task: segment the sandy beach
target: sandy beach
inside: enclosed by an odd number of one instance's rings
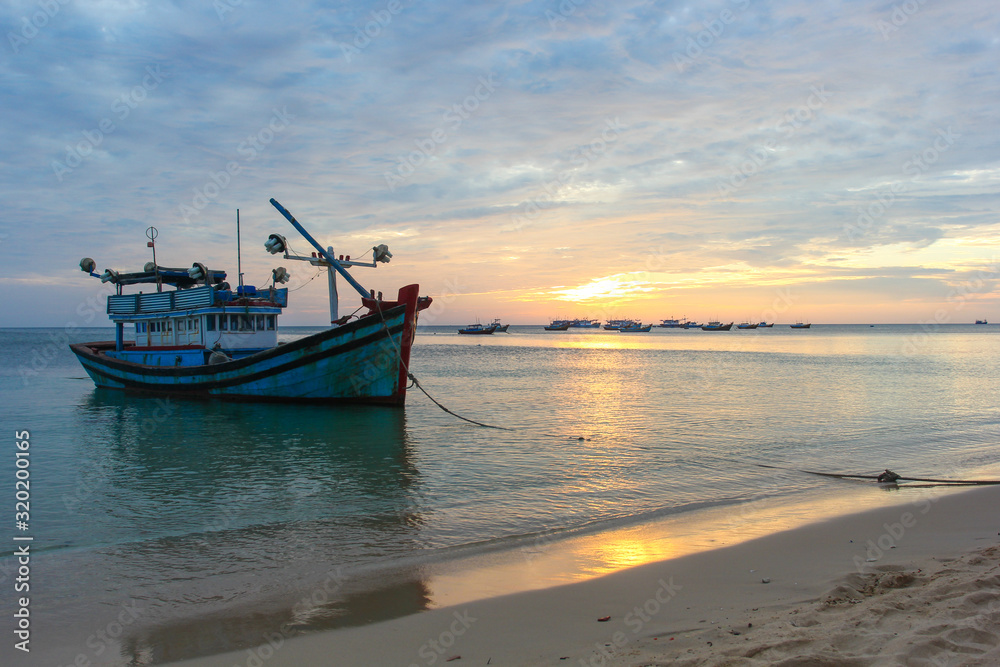
[[[915,502],[843,516],[722,548],[633,568],[581,583],[481,600],[369,625],[286,639],[279,627],[260,646],[174,664],[192,667],[283,665],[667,665],[1000,665],[1000,487],[987,487],[937,496],[923,493]]]

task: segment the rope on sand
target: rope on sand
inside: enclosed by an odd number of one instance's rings
[[[903,477],[895,474],[888,470],[879,475],[864,475],[833,473],[794,469],[762,464],[756,464],[758,467],[785,470],[827,477],[846,479],[864,479],[873,480],[883,483],[893,483],[897,481],[908,481],[960,485],[1000,485],[1000,481],[990,480],[959,480]]]

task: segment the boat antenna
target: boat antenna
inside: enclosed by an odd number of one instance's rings
[[[152,249],[153,257],[153,267],[156,277],[157,292],[162,292],[162,283],[161,278],[156,261],[155,250],[155,239],[158,235],[158,231],[154,226],[150,226],[146,231],[146,235],[149,240],[146,246]]]
[[[240,226],[239,209],[236,210],[237,216],[237,243],[238,283],[239,287],[238,292],[242,292],[243,284],[243,274],[241,270],[241,259],[240,236]]]

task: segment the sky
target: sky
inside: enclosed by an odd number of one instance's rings
[[[282,233],[297,252],[311,249],[268,202],[273,196],[334,253],[365,259],[382,242],[394,253],[390,263],[351,271],[361,284],[389,295],[410,282],[437,301],[420,324],[466,324],[479,320],[539,324],[555,318],[813,321],[817,323],[964,322],[1000,316],[1000,12],[987,0],[658,2],[565,0],[509,2],[325,2],[77,0],[13,0],[0,5],[0,50],[2,209],[0,221],[1,326],[104,326],[104,298],[112,289],[80,271],[79,260],[88,255],[102,269],[139,270],[151,257],[145,230],[157,227],[157,262],[175,268],[202,262],[237,281],[236,210],[240,211],[242,267],[246,284],[264,285],[278,264],[293,274],[283,324],[320,325],[329,320],[326,277],[308,264],[269,255],[262,245],[270,233]],[[358,297],[341,281],[341,315],[356,309]]]

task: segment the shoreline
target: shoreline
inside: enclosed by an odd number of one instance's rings
[[[658,561],[579,582],[459,603],[376,623],[287,638],[276,629],[256,647],[172,663],[192,667],[323,664],[378,665],[482,664],[501,665],[569,664],[576,665],[637,664],[679,659],[699,664],[752,652],[741,664],[772,664],[783,655],[832,655],[850,665],[893,643],[878,635],[868,644],[830,646],[828,632],[805,637],[811,627],[825,631],[853,621],[848,615],[871,611],[873,596],[865,593],[871,587],[912,601],[947,576],[973,578],[955,586],[976,589],[976,577],[986,577],[991,586],[968,594],[979,594],[978,602],[965,600],[969,617],[979,624],[961,636],[975,638],[964,657],[993,656],[1000,641],[1000,522],[994,508],[1000,505],[1000,487],[968,489],[817,521],[729,546]],[[920,644],[916,637],[910,644],[929,656],[946,645]],[[845,602],[829,613],[821,609],[830,595]],[[805,619],[800,627],[789,624],[789,615]],[[946,568],[944,562],[962,556]]]

